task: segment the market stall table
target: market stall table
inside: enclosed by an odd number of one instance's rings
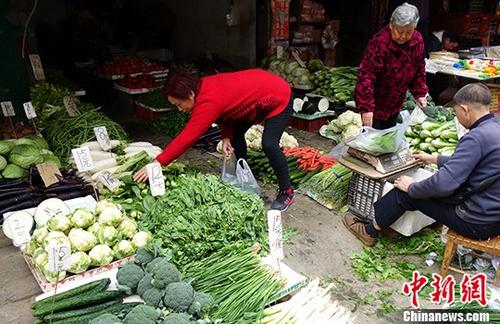
[[[457,58],[446,56],[442,56],[438,58],[426,59],[426,72],[432,74],[441,73],[449,75],[483,81],[496,79],[500,77],[500,75],[492,74],[486,74],[483,69],[491,65],[492,62],[494,66],[500,65],[500,60],[491,58],[483,59],[473,58],[475,59],[466,59],[469,61],[474,61],[473,66],[469,69],[461,69],[454,66],[461,61]]]

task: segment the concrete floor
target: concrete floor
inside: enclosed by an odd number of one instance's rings
[[[401,317],[393,316],[378,317],[374,314],[380,307],[380,302],[375,301],[372,306],[359,302],[367,295],[375,295],[382,289],[395,291],[388,301],[398,308],[408,307],[410,300],[400,293],[404,281],[364,282],[351,273],[348,255],[362,248],[362,244],[344,228],[340,216],[321,206],[309,198],[299,194],[294,205],[283,216],[284,226],[295,228],[298,232],[285,247],[285,262],[295,270],[312,278],[317,277],[327,280],[334,280],[337,284],[333,294],[340,303],[352,310],[356,317],[355,323],[401,323]],[[30,306],[34,298],[40,291],[18,250],[12,246],[6,238],[0,235],[0,324],[13,323],[20,324],[31,323]],[[133,118],[123,121],[125,129],[137,140],[148,140],[163,147],[169,140],[148,124]],[[219,173],[220,160],[208,154],[202,154],[196,150],[190,150],[179,160],[199,166],[203,171]],[[331,145],[317,134],[287,129],[298,138],[300,143],[327,150]],[[271,186],[265,186],[264,191],[268,205],[274,197],[275,189]],[[428,270],[437,271],[436,265]],[[121,112],[121,116],[128,115]],[[208,159],[214,162],[207,163]]]

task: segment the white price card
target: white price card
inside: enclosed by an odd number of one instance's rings
[[[71,267],[71,250],[69,244],[55,244],[49,246],[48,257],[48,265],[49,271],[56,272],[67,270]]]
[[[11,235],[12,235],[12,239],[14,246],[19,247],[26,243],[28,243],[31,239],[30,233],[31,227],[27,223],[25,217],[21,217],[20,213],[15,213],[8,217],[7,226],[9,227]]]
[[[86,146],[81,148],[72,149],[72,154],[74,159],[77,166],[78,171],[83,172],[89,171],[93,169],[94,169],[94,164],[90,153],[90,149]]]
[[[279,59],[283,58],[284,54],[284,50],[283,46],[277,46],[276,49],[277,58]]]
[[[282,223],[281,212],[277,210],[269,210],[267,213],[268,230],[268,234],[270,250],[270,254],[281,261],[284,257],[283,246],[283,234]]]
[[[146,168],[150,186],[152,196],[160,196],[164,194],[165,192],[165,182],[161,166],[158,162],[154,162],[147,165]]]
[[[5,117],[11,117],[15,116],[15,111],[11,101],[3,101],[5,102],[1,102],[0,104],[2,108],[2,112]]]
[[[79,115],[80,113],[72,96],[66,96],[63,98],[63,102],[66,109],[70,117],[75,117]]]
[[[111,143],[107,130],[105,126],[100,126],[98,127],[94,127],[94,132],[96,136],[96,138],[99,144],[104,151],[109,151],[112,147]]]
[[[121,182],[112,174],[108,171],[103,171],[99,177],[99,179],[108,189],[112,191],[113,190],[121,185]]]
[[[24,110],[27,118],[29,119],[33,119],[37,117],[35,110],[31,102],[27,102],[23,104]]]
[[[43,68],[40,57],[38,54],[30,54],[29,57],[31,65],[33,70],[34,76],[37,81],[44,80],[45,80],[45,76]]]

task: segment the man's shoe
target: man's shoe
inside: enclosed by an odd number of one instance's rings
[[[359,239],[364,244],[371,247],[376,244],[376,239],[367,233],[365,227],[366,222],[353,215],[349,213],[343,217],[343,222],[347,229]]]
[[[276,199],[272,202],[271,207],[272,210],[286,211],[290,205],[294,202],[294,195],[293,191],[289,190],[280,190],[278,194]]]

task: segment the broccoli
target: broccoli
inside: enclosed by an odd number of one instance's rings
[[[190,284],[185,282],[175,282],[168,285],[165,290],[164,305],[170,309],[176,312],[186,312],[193,302],[194,298],[194,290]]]
[[[151,285],[152,275],[148,273],[139,281],[137,288],[137,294],[141,296],[141,298],[145,291],[154,287]]]
[[[137,288],[139,281],[143,278],[145,274],[141,267],[133,263],[128,263],[123,266],[119,268],[116,276],[118,284],[119,289],[126,291],[129,294]]]
[[[160,264],[164,264],[169,263],[169,259],[165,257],[158,257],[154,259],[146,265],[145,271],[149,273],[152,273],[155,267]]]
[[[106,313],[107,314],[103,314],[93,319],[88,323],[90,324],[109,324],[122,323],[118,317],[112,314]]]
[[[146,248],[142,247],[138,249],[135,258],[135,262],[140,265],[143,266],[144,266],[149,263],[154,259],[154,255],[147,250]]]
[[[146,305],[137,305],[127,314],[123,320],[123,324],[155,324],[157,320],[160,316],[160,313],[153,307]]]
[[[146,304],[154,307],[158,307],[161,301],[163,296],[163,292],[156,288],[151,288],[147,290],[141,295],[141,296],[144,301]]]
[[[193,323],[190,319],[190,315],[185,313],[170,313],[162,322],[161,324],[189,324]]]
[[[211,295],[206,293],[200,292],[195,292],[194,297],[193,303],[189,306],[188,313],[192,315],[202,316],[207,315],[209,314],[211,310],[215,303],[215,302]]]
[[[152,286],[157,288],[162,289],[171,283],[179,282],[181,278],[181,275],[177,268],[173,264],[169,263],[162,262],[153,268],[152,274],[153,278],[151,282]]]

